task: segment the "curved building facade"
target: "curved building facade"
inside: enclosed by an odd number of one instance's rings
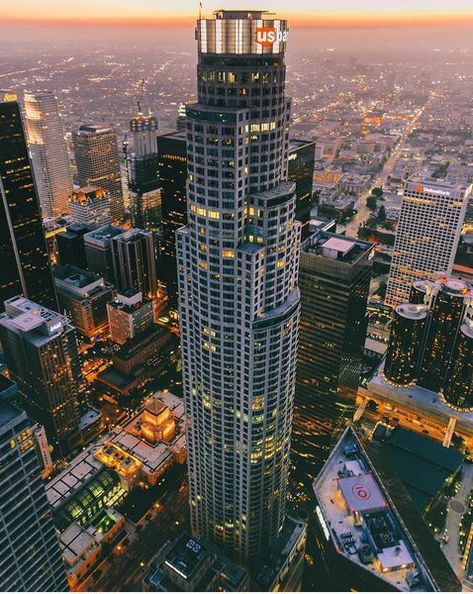
[[[468,320],[461,326],[454,351],[452,357],[443,392],[446,402],[456,407],[465,408],[473,408],[473,320]]]
[[[428,314],[428,306],[416,304],[403,304],[396,307],[389,346],[387,351],[384,372],[387,379],[397,385],[405,386],[415,381],[422,348],[422,341]]]
[[[436,392],[440,390],[446,375],[456,335],[465,313],[465,297],[469,290],[468,284],[460,279],[447,278],[438,280],[439,289],[432,306],[425,344],[425,350],[419,376],[419,385]]]
[[[287,22],[268,18],[262,12],[218,11],[213,19],[199,19],[196,32],[198,44],[198,102],[187,107],[188,225],[177,232],[177,244],[184,392],[189,425],[187,438],[192,528],[195,535],[218,542],[245,560],[266,550],[279,534],[283,524],[288,473],[299,317],[299,291],[297,285],[301,224],[295,221],[295,185],[287,181],[288,135],[291,102],[285,97],[285,70],[284,55],[287,36]]]

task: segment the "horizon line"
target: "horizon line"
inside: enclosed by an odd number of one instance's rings
[[[312,27],[329,28],[365,27],[428,26],[447,26],[458,25],[473,26],[473,11],[467,13],[451,15],[435,13],[400,13],[354,14],[343,16],[336,14],[323,14],[295,12],[289,12],[281,16],[289,21],[292,26],[304,28]],[[78,25],[87,26],[151,26],[195,26],[196,17],[187,14],[180,17],[113,17],[83,18],[77,17],[37,18],[9,17],[0,19],[0,26],[3,24],[65,26]]]

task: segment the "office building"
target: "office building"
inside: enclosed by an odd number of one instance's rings
[[[284,525],[299,317],[299,291],[297,285],[300,242],[300,223],[295,221],[295,184],[287,181],[288,131],[291,104],[284,94],[287,23],[258,11],[216,11],[214,18],[198,20],[198,102],[187,106],[188,195],[188,226],[176,231],[179,279],[179,306],[183,371],[183,390],[190,423],[187,434],[192,533],[226,548],[242,559],[255,558],[275,542]],[[265,41],[266,27],[275,30],[275,42]],[[271,91],[271,105],[263,97]]]
[[[162,238],[160,246],[160,258],[158,271],[160,280],[165,283],[170,303],[175,305],[177,298],[177,270],[176,247],[176,231],[187,223],[186,187],[187,173],[187,161],[186,132],[182,131],[158,136],[158,154],[162,207]]]
[[[40,209],[27,147],[19,106],[15,94],[0,90],[0,191],[2,202],[0,209],[0,252],[2,256],[2,265],[0,269],[0,307],[3,312],[3,302],[20,293],[48,308],[57,308],[52,277],[49,265],[47,249],[43,233]]]
[[[437,179],[413,175],[405,182],[399,221],[397,229],[386,295],[386,303],[392,307],[408,302],[410,289],[415,280],[433,280],[436,273],[443,272],[450,274],[451,272],[472,187]]]
[[[319,230],[302,243],[299,282],[301,294],[301,315],[292,444],[293,458],[303,479],[312,478],[325,460],[334,435],[353,413],[352,409],[360,378],[363,350],[366,337],[367,316],[366,312],[374,246],[370,243]]]
[[[91,186],[87,186],[76,190],[72,193],[69,201],[71,217],[73,223],[91,228],[95,228],[105,225],[111,224],[112,220],[111,211],[111,200],[109,191]]]
[[[107,225],[88,232],[84,234],[84,246],[87,265],[87,269],[98,274],[103,277],[105,281],[115,284],[114,267],[112,255],[112,239],[119,236],[125,232],[125,228],[111,225]]]
[[[30,418],[38,422],[45,427],[50,443],[62,453],[69,451],[74,445],[78,437],[78,402],[83,380],[80,365],[75,332],[67,318],[22,297],[15,297],[5,301],[5,312],[0,318],[0,335],[8,369],[13,380],[18,384],[23,404]]]
[[[157,289],[156,272],[156,263],[154,245],[154,239],[152,233],[139,229],[131,229],[111,239],[111,245],[115,284],[117,291],[122,292],[128,289],[138,291],[151,298],[155,297]]]
[[[3,470],[0,480],[0,516],[2,520],[0,531],[0,542],[2,553],[2,560],[0,564],[0,588],[6,592],[68,591],[65,571],[43,481],[31,423],[25,413],[3,398],[3,385],[0,389],[0,465]]]
[[[130,120],[130,135],[132,139],[133,150],[127,155],[128,178],[129,188],[132,192],[140,194],[157,190],[159,187],[159,172],[158,161],[157,136],[158,122],[156,117],[151,114],[146,115],[139,109],[137,115]]]
[[[83,225],[79,225],[74,223],[66,227],[65,231],[60,232],[56,236],[58,259],[60,265],[70,264],[78,266],[80,268],[86,268],[87,264],[84,241],[84,234],[91,230]]]
[[[160,246],[162,231],[162,201],[161,190],[159,189],[143,193],[131,193],[130,198],[132,221],[133,226],[149,232],[153,234],[155,246],[155,257],[158,258],[159,244]]]
[[[399,305],[396,309],[395,317],[383,371],[385,379],[396,386],[407,386],[415,384],[434,393],[441,393],[449,405],[461,409],[469,409],[473,407],[473,361],[471,357],[473,318],[473,285],[463,280],[438,274],[434,280],[416,281],[411,288],[410,299],[411,303]]]
[[[151,561],[143,580],[143,592],[206,592],[211,591],[240,592],[249,591],[249,576],[245,569],[237,565],[215,548],[200,540],[193,539],[188,533],[183,533],[174,540],[165,543]]]
[[[42,214],[44,218],[58,216],[69,212],[69,197],[72,191],[72,178],[68,153],[61,117],[59,111],[57,99],[52,92],[24,93],[24,107],[27,136]]]
[[[436,541],[416,511],[413,503],[392,466],[386,464],[386,459],[373,447],[369,448],[362,443],[351,428],[347,428],[334,448],[313,485],[316,502],[313,519],[316,536],[319,582],[322,589],[344,591],[461,591],[461,585]]]
[[[186,110],[186,106],[184,103],[180,103],[178,107],[178,114],[176,120],[176,127],[177,131],[186,131],[187,127]]]
[[[296,184],[296,219],[302,223],[301,235],[304,240],[309,234],[309,226],[310,214],[313,204],[312,195],[314,194],[312,189],[313,183],[315,148],[315,142],[296,139],[291,139],[289,146],[288,169],[288,179]]]
[[[153,324],[154,320],[153,301],[148,298],[141,293],[133,290],[128,290],[121,294],[117,294],[116,298],[107,304],[110,337],[113,342],[122,345],[129,340]]]
[[[77,170],[78,185],[83,186],[94,186],[108,191],[110,195],[112,220],[120,220],[124,215],[123,193],[117,139],[115,131],[107,127],[92,125],[84,125],[73,133],[73,141]]]
[[[89,339],[96,338],[108,330],[107,303],[113,299],[115,292],[112,286],[95,273],[68,264],[54,269],[56,289],[61,312],[68,316],[76,330],[82,335]]]

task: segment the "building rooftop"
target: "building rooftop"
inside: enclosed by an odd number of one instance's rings
[[[404,591],[436,591],[440,589],[423,557],[419,552],[417,544],[407,529],[396,506],[361,443],[352,429],[348,427],[330,455],[326,463],[314,483],[314,490],[318,503],[318,516],[327,538],[333,541],[336,551],[353,563],[374,574],[391,588]]]
[[[325,258],[340,261],[352,265],[356,264],[360,259],[374,248],[372,243],[367,242],[353,238],[348,238],[343,235],[321,231],[316,231],[302,243],[301,251],[305,253],[312,254]]]
[[[112,225],[105,225],[89,232],[84,234],[84,240],[86,243],[98,245],[107,245],[111,240],[113,238],[124,233],[126,229]]]
[[[93,448],[88,448],[73,459],[67,467],[57,476],[46,485],[46,492],[49,503],[54,509],[60,506],[75,493],[81,489],[86,484],[92,480],[104,469],[104,465],[94,457]]]
[[[406,488],[418,512],[422,513],[426,507],[442,490],[451,478],[461,469],[464,457],[452,448],[446,448],[440,443],[424,435],[407,430],[398,426],[391,433],[387,433],[380,446],[385,457],[389,464],[396,472]]]
[[[27,336],[29,341],[38,346],[46,342],[56,335],[72,329],[68,319],[54,311],[48,309],[21,296],[17,296],[5,301],[5,312],[0,318],[0,323],[9,328],[17,330]]]
[[[158,392],[146,399],[143,406],[137,414],[125,424],[115,427],[106,438],[102,447],[96,451],[95,455],[101,462],[132,482],[138,477],[138,473],[142,473],[146,476],[158,473],[175,456],[181,456],[185,452],[184,415],[184,407],[181,399],[168,392]]]

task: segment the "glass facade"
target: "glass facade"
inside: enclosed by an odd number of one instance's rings
[[[4,310],[4,301],[20,293],[48,308],[57,309],[55,293],[42,226],[40,209],[24,133],[19,104],[11,98],[3,100],[0,92],[0,251],[2,255],[2,265],[0,269],[0,311]]]

